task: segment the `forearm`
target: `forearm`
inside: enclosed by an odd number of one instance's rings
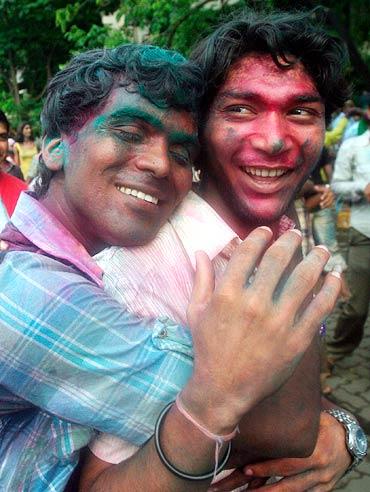
[[[345,199],[354,201],[354,202],[358,201],[362,198],[362,194],[365,187],[367,183],[360,181],[341,181],[333,178],[332,184],[332,188],[335,194]]]
[[[311,454],[315,445],[319,426],[320,412],[319,359],[319,354],[317,340],[314,340],[298,367],[288,381],[278,390],[259,404],[242,419],[240,426],[241,432],[234,442],[233,446],[234,454],[233,461],[250,462],[273,458],[292,457],[303,457]]]
[[[152,438],[131,458],[119,464],[115,465],[97,461],[91,454],[83,470],[80,485],[80,492],[119,492],[123,490],[138,491],[169,491],[178,492],[207,490],[211,479],[199,482],[184,480],[177,477],[165,468],[158,455]],[[215,442],[206,437],[192,424],[181,415],[174,405],[167,415],[162,425],[160,436],[161,447],[167,458],[174,466],[187,473],[197,475],[213,470],[215,455]],[[225,446],[220,453],[222,458],[225,452]]]
[[[16,287],[12,281],[12,253],[3,261],[0,281],[7,293],[0,301],[0,308],[3,314],[0,323],[0,383],[11,392],[52,414],[73,422],[105,432],[113,433],[141,446],[153,433],[156,418],[165,404],[175,399],[176,395],[184,386],[192,373],[191,336],[187,329],[164,322],[137,319],[93,284],[86,282],[66,267],[64,273],[66,279],[51,270],[47,280],[40,269],[38,255],[22,254],[21,259],[27,274]],[[24,329],[30,319],[35,320],[30,330]],[[22,298],[22,309],[14,313],[14,307],[19,305]],[[68,299],[63,303],[64,289],[68,289]],[[48,260],[43,260],[44,269],[49,268]],[[166,333],[166,338],[161,336],[162,331]],[[22,351],[16,350],[20,346],[24,347]]]

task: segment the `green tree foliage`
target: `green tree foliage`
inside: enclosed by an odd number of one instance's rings
[[[1,99],[0,106],[9,115],[14,127],[22,120],[29,120],[34,126],[38,127],[40,108],[48,80],[70,56],[75,45],[56,23],[56,12],[67,7],[70,3],[65,0],[0,0],[0,95]],[[88,30],[91,24],[101,22],[100,14],[93,1],[93,9],[87,9],[79,16],[74,17],[80,29]]]
[[[63,0],[0,0],[0,89],[1,107],[13,117],[14,122],[24,119],[37,120],[41,102],[48,79],[76,52],[97,47],[113,47],[123,42],[146,42],[176,49],[186,55],[198,39],[206,35],[221,20],[231,12],[243,7],[292,9],[292,0],[171,0]],[[362,0],[326,0],[321,2],[326,12],[326,22],[329,29],[340,34],[346,40],[350,52],[352,67],[351,77],[358,89],[370,87],[370,41],[368,16],[369,2]],[[312,8],[320,3],[315,0],[295,0],[294,8]],[[107,22],[106,15],[111,15],[112,22]]]

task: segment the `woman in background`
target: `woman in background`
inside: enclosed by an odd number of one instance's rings
[[[38,150],[34,138],[31,125],[29,123],[25,122],[19,126],[16,141],[14,145],[14,159],[17,165],[19,165],[23,174],[25,180],[28,181],[28,176],[31,164],[33,158],[38,152]]]

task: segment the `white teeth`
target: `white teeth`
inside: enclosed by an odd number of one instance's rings
[[[128,188],[124,187],[117,187],[117,190],[124,194],[129,195],[131,195],[137,198],[154,204],[157,205],[159,200],[155,197],[151,195],[147,194],[144,193],[138,190]]]
[[[287,172],[287,170],[285,169],[269,169],[263,168],[247,167],[249,168],[244,168],[244,171],[248,174],[255,176],[262,177],[277,177],[281,176]]]

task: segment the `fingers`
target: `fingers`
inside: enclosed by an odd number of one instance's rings
[[[330,254],[328,250],[323,246],[315,246],[310,252],[295,268],[282,288],[279,297],[278,304],[281,306],[285,305],[293,311],[297,312],[307,297],[314,289],[323,271],[323,269],[329,258]]]
[[[253,291],[260,291],[261,299],[272,298],[277,285],[285,274],[286,269],[291,262],[302,242],[302,233],[297,229],[292,229],[284,234],[269,247],[262,259],[259,266],[253,282]]]
[[[234,252],[229,262],[224,278],[220,284],[220,288],[228,287],[233,288],[237,287],[241,288],[245,286],[249,277],[252,275],[262,256],[269,244],[272,238],[272,232],[269,228],[262,226],[251,232],[248,236],[237,248]]]
[[[308,305],[302,314],[299,323],[300,327],[306,330],[311,325],[313,330],[322,323],[325,318],[331,313],[340,294],[342,283],[340,274],[337,272],[331,272],[326,275],[323,285],[320,290]]]
[[[283,458],[281,459],[268,460],[264,462],[246,466],[244,469],[245,474],[250,477],[258,477],[281,476],[287,477],[299,473],[307,471],[311,469],[311,461],[307,458]]]
[[[252,477],[248,477],[239,469],[235,469],[230,475],[223,479],[211,485],[208,491],[211,492],[225,492],[232,491],[237,488],[249,483]]]
[[[278,482],[260,487],[257,489],[261,492],[297,492],[308,491],[317,484],[312,473],[306,472],[301,474],[286,478],[284,478]],[[321,489],[322,491],[327,489]]]
[[[248,490],[262,489],[260,488],[267,482],[268,478],[256,478],[258,479],[253,479],[250,483],[248,487]]]
[[[215,282],[214,268],[209,258],[206,253],[202,251],[198,251],[196,254],[196,269],[194,283],[187,311],[187,316],[190,327],[194,326],[208,303],[214,290]]]

